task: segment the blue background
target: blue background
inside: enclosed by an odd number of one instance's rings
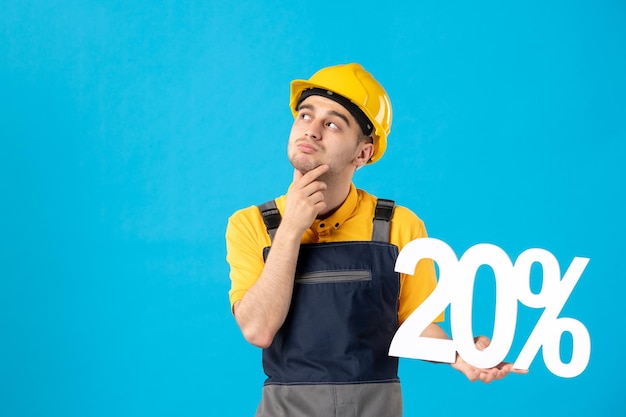
[[[394,104],[394,122],[387,152],[381,161],[356,173],[356,185],[411,208],[426,222],[430,235],[446,241],[460,255],[475,243],[488,242],[502,247],[513,260],[528,247],[551,250],[565,269],[576,255],[592,258],[561,315],[581,320],[591,333],[592,353],[586,372],[574,379],[552,376],[539,353],[527,376],[514,375],[490,385],[472,384],[448,366],[403,359],[401,363],[406,415],[531,415],[624,416],[624,274],[626,118],[626,5],[623,1],[427,2],[320,1],[300,3],[260,0],[235,2],[111,1],[0,1],[0,416],[252,416],[259,399],[263,378],[259,350],[245,343],[230,313],[224,235],[227,218],[235,209],[263,202],[286,191],[292,173],[284,152],[292,118],[288,108],[288,83],[295,78],[307,78],[322,66],[359,61],[384,84]],[[474,319],[477,333],[490,334],[493,276],[482,268],[477,279]],[[514,361],[541,311],[520,307],[518,332],[508,360]],[[566,333],[562,339],[564,358],[572,345]],[[541,288],[540,274],[531,279],[536,292]]]

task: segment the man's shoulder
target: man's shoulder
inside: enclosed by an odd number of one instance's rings
[[[233,213],[232,214],[229,219],[231,220],[236,219],[242,219],[247,218],[260,212],[257,205],[252,205],[250,206],[238,209]]]
[[[416,222],[423,224],[422,220],[416,215],[414,211],[398,202],[392,198],[386,197],[378,197],[362,189],[357,189],[361,203],[361,204],[365,203],[371,205],[372,209],[374,209],[378,200],[383,199],[394,201],[394,211],[392,220],[404,222]]]
[[[413,211],[405,206],[400,205],[396,205],[394,211],[393,221],[399,221],[403,223],[408,222],[416,223],[423,226],[424,223],[420,217]]]
[[[251,215],[255,215],[260,214],[259,208],[264,204],[274,202],[279,205],[284,196],[279,196],[274,198],[263,201],[259,201],[255,204],[245,207],[236,210],[229,218],[234,218],[247,217]]]
[[[264,228],[263,218],[260,210],[260,206],[266,203],[275,202],[280,212],[282,212],[284,205],[284,200],[285,196],[278,196],[276,198],[260,202],[257,204],[238,209],[228,219],[229,226],[234,225],[238,225],[248,227],[256,227],[261,226]]]

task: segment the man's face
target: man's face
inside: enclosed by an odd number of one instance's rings
[[[301,172],[305,173],[322,164],[328,164],[330,169],[327,175],[352,174],[355,168],[363,164],[359,158],[363,150],[363,146],[369,147],[373,146],[358,140],[362,134],[361,129],[352,115],[340,104],[330,99],[321,96],[313,95],[305,99],[300,105],[290,133],[288,148],[288,156],[293,166]]]

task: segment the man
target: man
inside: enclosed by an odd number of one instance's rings
[[[379,160],[385,151],[392,118],[391,103],[383,87],[357,63],[324,68],[308,79],[291,82],[291,108],[295,118],[288,142],[288,157],[294,168],[293,181],[286,194],[265,204],[237,211],[229,220],[226,237],[232,284],[230,299],[234,316],[246,340],[263,349],[263,367],[268,377],[256,416],[402,416],[402,399],[397,371],[399,359],[387,356],[389,345],[397,328],[430,293],[436,285],[434,265],[429,259],[420,261],[413,276],[404,276],[393,271],[399,250],[412,240],[427,236],[422,221],[409,210],[388,200],[382,200],[354,187],[352,181],[355,170]],[[504,363],[492,369],[476,369],[458,357],[453,367],[464,373],[471,381],[480,380],[487,383],[505,376],[512,370],[510,363]],[[427,337],[448,338],[440,326],[432,322],[422,335]],[[477,338],[477,348],[484,348],[490,342],[485,338]]]

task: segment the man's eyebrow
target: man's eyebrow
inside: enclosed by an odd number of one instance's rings
[[[332,115],[341,118],[349,127],[350,125],[350,121],[347,116],[341,113],[334,110],[329,110],[327,114]],[[315,107],[313,105],[304,103],[299,106],[297,110],[299,111],[303,109],[312,110],[310,111],[315,111]]]
[[[329,111],[328,113],[331,115],[337,116],[338,117],[345,121],[345,123],[349,126],[350,126],[350,122],[348,118],[343,114],[333,110]]]
[[[299,110],[304,109],[314,110],[314,106],[309,104],[300,104],[297,109],[297,111],[301,111]]]

